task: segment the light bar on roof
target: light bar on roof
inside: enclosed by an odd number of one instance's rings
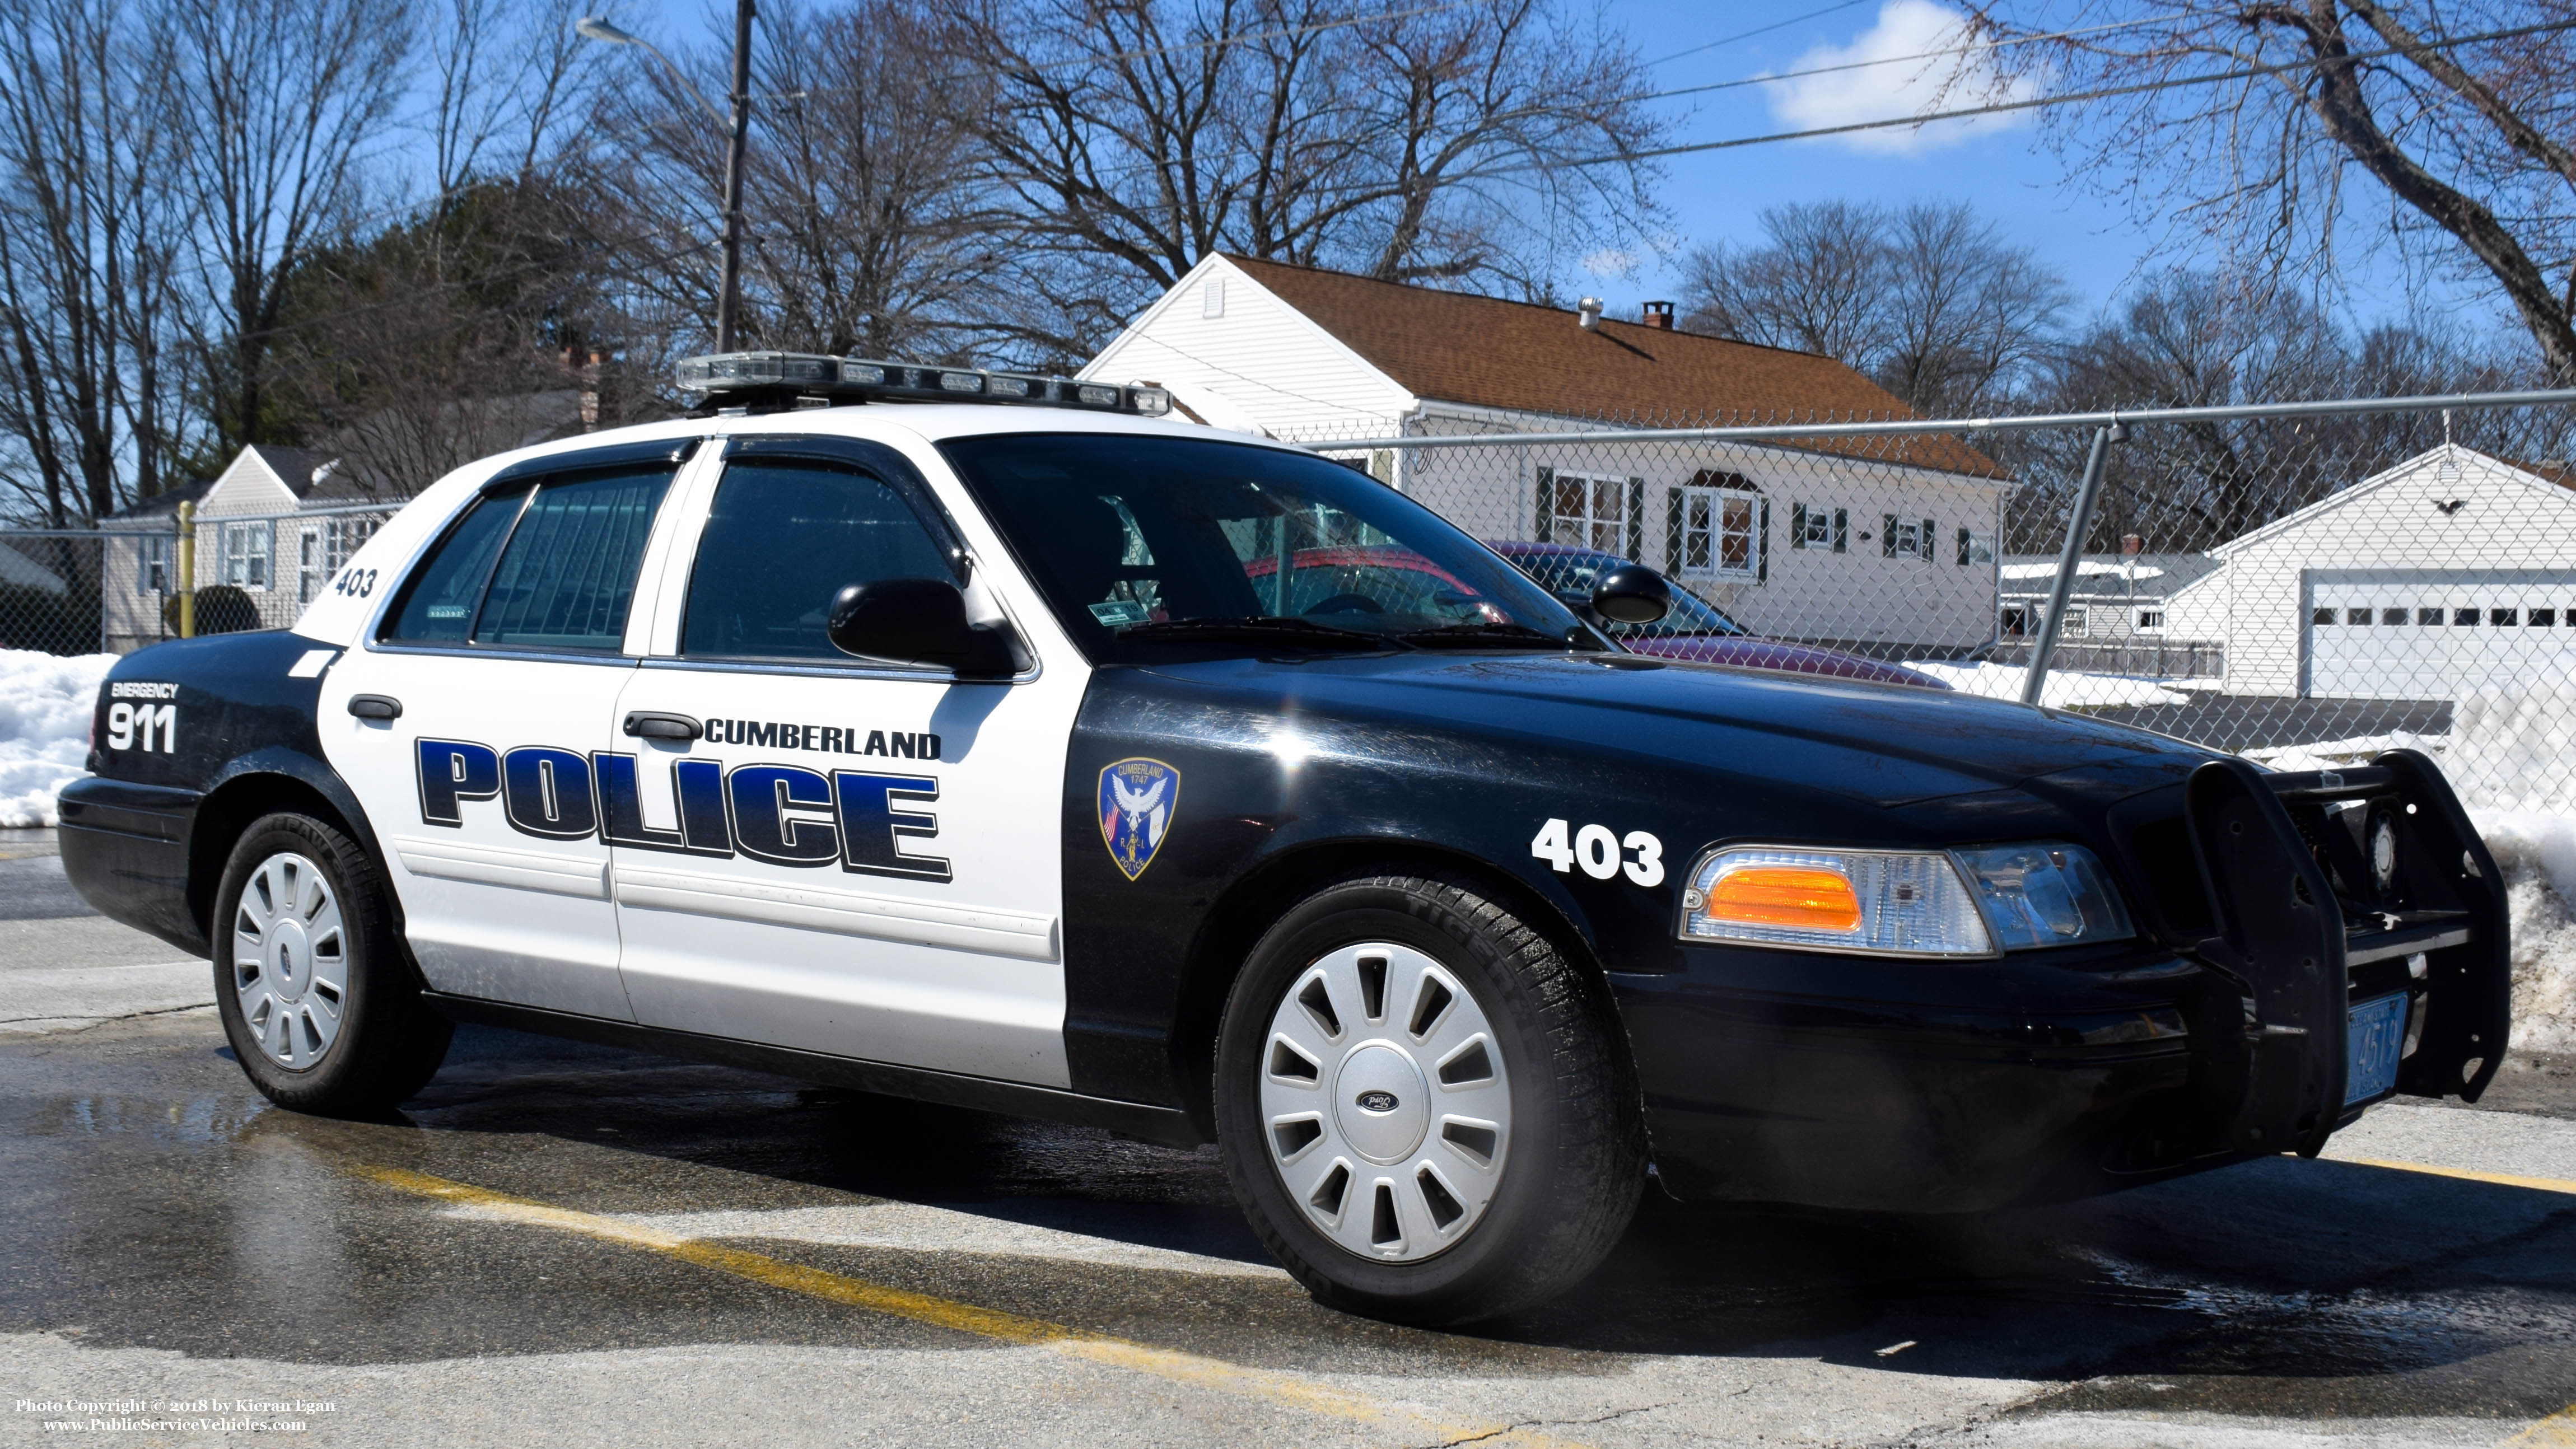
[[[682,390],[701,394],[713,406],[815,406],[876,401],[916,400],[1053,406],[1158,417],[1171,411],[1170,392],[1147,384],[1118,385],[1015,373],[788,352],[738,352],[690,357],[676,365],[675,380]]]

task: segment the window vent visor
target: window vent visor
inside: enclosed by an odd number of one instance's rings
[[[1740,845],[1709,852],[1695,866],[1684,893],[1680,934],[1684,940],[1719,941],[1817,951],[1932,958],[1982,958],[1997,954],[1976,902],[1949,856],[1934,852],[1856,852]]]

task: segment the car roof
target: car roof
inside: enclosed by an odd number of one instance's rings
[[[1020,433],[1037,434],[1090,433],[1188,439],[1276,449],[1312,456],[1307,450],[1253,436],[1214,429],[1199,424],[1058,407],[896,402],[876,402],[819,408],[681,418],[602,431],[547,443],[480,460],[483,465],[506,465],[624,443],[742,433],[764,436],[845,437],[877,441],[912,440],[934,443],[965,437]]]

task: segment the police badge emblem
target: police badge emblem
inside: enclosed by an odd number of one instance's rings
[[[1108,765],[1101,772],[1097,799],[1103,838],[1117,867],[1133,882],[1154,860],[1167,832],[1180,788],[1180,772],[1170,765],[1149,758],[1131,758]]]

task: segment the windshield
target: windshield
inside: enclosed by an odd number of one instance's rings
[[[1587,600],[1601,573],[1630,561],[1603,551],[1533,548],[1499,544],[1497,548],[1519,568],[1544,583],[1561,598]],[[1742,635],[1747,632],[1740,623],[1677,584],[1672,588],[1672,608],[1663,620],[1650,624],[1612,623],[1610,632],[1619,639],[1658,638],[1682,635]]]
[[[949,440],[942,449],[1066,626],[1096,659],[1143,662],[1191,652],[1351,651],[1414,648],[1561,649],[1599,646],[1561,604],[1451,524],[1355,470],[1316,457],[1243,444],[1118,434],[1007,434]]]

